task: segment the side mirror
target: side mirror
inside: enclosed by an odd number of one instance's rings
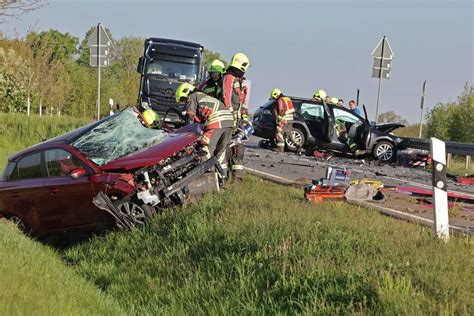
[[[85,169],[81,168],[74,168],[70,173],[70,175],[73,179],[77,179],[87,174],[87,171]]]
[[[143,56],[139,58],[137,68],[137,72],[141,74],[143,74],[144,70],[144,58]]]

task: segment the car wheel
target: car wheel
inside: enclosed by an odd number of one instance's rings
[[[379,141],[375,146],[373,150],[373,154],[374,158],[380,161],[385,162],[390,162],[394,160],[396,156],[396,151],[394,147],[394,144],[388,141]]]
[[[291,137],[285,137],[286,148],[288,151],[295,152],[297,151],[299,147],[303,147],[305,143],[306,139],[304,132],[297,128],[293,128],[291,131]],[[294,140],[295,142],[292,141]]]
[[[28,234],[30,233],[30,231],[27,226],[24,222],[20,217],[13,215],[11,215],[6,217],[7,219],[8,220],[17,226],[23,233]]]
[[[145,204],[139,205],[132,201],[125,201],[117,206],[117,208],[122,215],[128,218],[133,222],[133,226],[140,226],[144,225],[146,221],[156,213],[153,207]]]

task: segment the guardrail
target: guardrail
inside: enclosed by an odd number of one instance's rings
[[[446,152],[448,155],[447,164],[449,167],[451,160],[451,155],[457,155],[466,156],[466,161],[465,166],[467,170],[470,166],[471,162],[471,156],[474,156],[474,144],[462,143],[456,142],[446,141]],[[405,137],[401,137],[403,140],[403,142],[407,147],[412,148],[426,150],[430,151],[430,140],[428,139],[413,138]]]
[[[474,144],[471,144],[455,142],[446,141],[446,152],[456,155],[469,156],[474,156]],[[430,140],[428,139],[411,138],[405,137],[401,137],[404,143],[408,147],[417,149],[430,150]]]

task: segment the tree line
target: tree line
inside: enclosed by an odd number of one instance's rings
[[[445,103],[439,103],[432,109],[428,113],[426,117],[427,133],[428,137],[435,137],[447,141],[454,141],[468,143],[474,143],[474,86],[470,85],[467,82],[463,91],[456,101]]]
[[[8,38],[0,34],[0,112],[13,112],[34,113],[44,115],[69,115],[79,117],[93,117],[96,112],[97,86],[97,69],[89,66],[89,47],[87,43],[96,28],[92,26],[85,34],[81,42],[78,37],[52,29],[47,31],[37,32],[31,31],[23,38]],[[136,104],[138,95],[140,75],[136,71],[138,58],[143,54],[144,38],[136,37],[123,37],[114,39],[110,30],[106,29],[112,41],[110,66],[102,69],[101,92],[101,112],[104,114],[109,112],[109,97],[122,107]],[[212,58],[220,58],[220,54],[204,49],[204,63],[207,64]]]

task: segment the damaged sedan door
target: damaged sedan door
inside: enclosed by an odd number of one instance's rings
[[[56,148],[47,150],[44,153],[45,168],[48,176],[44,181],[44,188],[48,195],[49,204],[44,205],[45,210],[50,215],[48,220],[55,223],[55,228],[66,228],[74,226],[86,226],[96,224],[99,217],[97,213],[100,212],[92,203],[92,199],[94,195],[94,189],[89,177],[88,171],[80,159],[64,149]]]

